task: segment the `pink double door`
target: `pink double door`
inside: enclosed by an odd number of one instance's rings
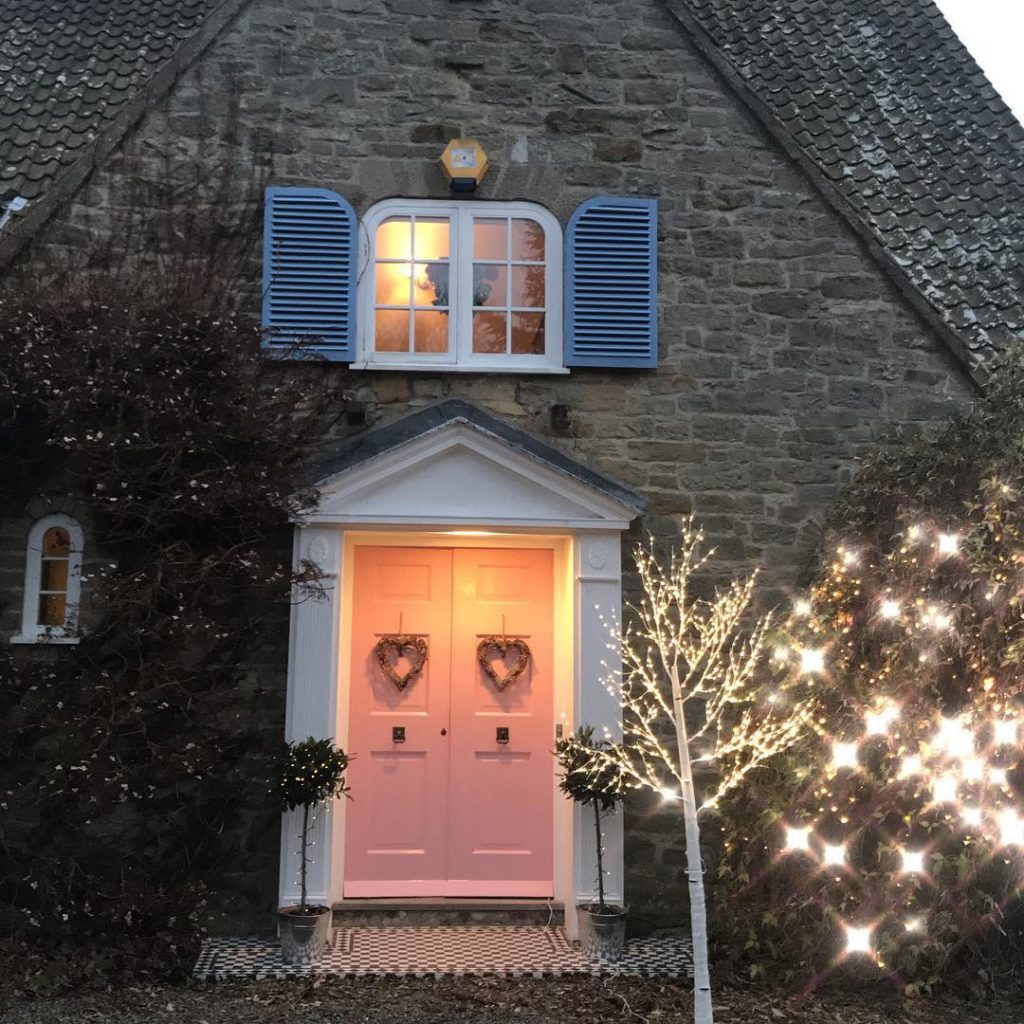
[[[539,549],[456,549],[364,546],[355,548],[349,740],[351,800],[346,805],[344,885],[345,897],[458,896],[552,896],[553,736],[553,552]],[[402,689],[382,670],[374,653],[377,642],[400,632],[426,641],[426,661],[421,671]],[[478,644],[488,636],[525,639],[531,657],[523,673],[501,690],[478,661]],[[494,651],[488,663],[501,680],[520,653],[511,648],[504,659]],[[410,666],[408,658],[396,659],[392,650],[388,662],[400,677]]]

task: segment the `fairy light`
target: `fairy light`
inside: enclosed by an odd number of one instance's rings
[[[916,524],[909,527],[907,535],[909,540],[917,542],[924,536],[924,527],[918,524]]]
[[[810,852],[810,842],[811,828],[807,827],[786,826],[786,846],[785,848],[787,852]]]
[[[934,802],[939,804],[948,803],[955,803],[958,798],[958,781],[955,776],[949,775],[943,775],[934,779],[932,783],[932,792]]]
[[[824,653],[821,649],[805,648],[800,653],[801,672],[804,674],[817,674],[824,671],[825,664]]]
[[[1007,774],[1004,768],[993,767],[988,768],[988,776],[990,784],[997,787],[1005,787],[1008,782]]]
[[[668,787],[663,787],[660,792],[661,797],[664,802],[673,802],[679,799],[678,793],[675,789]]]
[[[895,620],[901,615],[901,606],[898,601],[891,599],[885,599],[880,606],[880,615],[887,620]]]
[[[794,603],[793,610],[795,615],[802,617],[806,617],[810,615],[812,611],[811,603],[805,599],[799,599]]]
[[[1002,719],[995,721],[993,725],[993,740],[998,745],[1014,745],[1017,741],[1018,727],[1015,721]]]
[[[832,766],[834,770],[849,769],[854,769],[858,767],[858,744],[851,742],[845,742],[835,741],[832,747]]]
[[[899,717],[899,710],[891,705],[866,713],[865,718],[865,730],[870,735],[885,735],[891,726]]]
[[[944,748],[949,755],[958,759],[964,759],[974,757],[975,747],[973,734],[960,720],[945,718],[940,723],[938,732],[935,738],[935,745]]]
[[[904,927],[907,932],[914,933],[924,931],[924,923],[921,917],[913,917],[905,920],[904,923]]]
[[[976,828],[981,826],[983,821],[983,815],[980,807],[973,805],[969,805],[961,808],[960,815],[961,819],[967,826]]]
[[[944,533],[938,535],[937,547],[940,554],[947,556],[951,556],[959,553],[959,539],[957,535]]]
[[[1005,810],[998,816],[998,823],[1000,831],[1000,840],[1002,845],[1024,846],[1024,820],[1014,810]]]
[[[979,782],[984,779],[986,770],[983,762],[979,758],[972,757],[964,760],[961,765],[961,774],[964,780],[970,782]]]
[[[917,755],[909,755],[902,758],[899,774],[899,779],[906,779],[915,776],[921,775],[923,771],[923,766],[921,757]]]
[[[823,845],[822,858],[822,862],[827,865],[840,866],[846,864],[846,849],[844,844],[826,844]]]
[[[871,941],[871,927],[855,927],[848,925],[845,927],[846,937],[846,955],[865,954],[873,957],[874,953]]]
[[[900,851],[901,853],[901,871],[906,874],[920,874],[924,873],[925,869],[924,859],[925,855],[923,851],[917,851],[904,849]]]

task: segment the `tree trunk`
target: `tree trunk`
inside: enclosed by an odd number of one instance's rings
[[[301,838],[300,884],[300,907],[304,909],[306,905],[307,897],[307,853],[309,822],[309,804],[303,805],[303,816]]]
[[[598,874],[599,911],[605,911],[605,899],[603,873],[603,856],[599,801],[596,798],[592,801],[595,815],[596,847],[596,854]]]
[[[708,950],[706,908],[698,817],[683,699],[677,670],[673,669],[671,673],[672,694],[681,783],[686,846],[688,889],[694,965],[694,1024],[713,1024],[713,1019]]]

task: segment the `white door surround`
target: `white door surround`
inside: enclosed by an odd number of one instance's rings
[[[297,593],[292,603],[288,671],[286,739],[332,738],[347,751],[349,660],[341,655],[351,631],[352,553],[357,544],[459,547],[545,547],[554,552],[556,589],[556,674],[554,721],[568,732],[583,722],[621,736],[621,709],[605,685],[608,673],[619,671],[618,654],[609,648],[609,622],[621,621],[621,533],[643,508],[642,499],[612,482],[606,490],[595,473],[566,471],[564,457],[527,437],[528,449],[494,432],[464,414],[462,403],[446,403],[455,414],[418,435],[407,436],[319,480],[317,509],[296,525],[293,549],[294,565],[314,561],[324,575],[322,596],[308,599]],[[575,935],[575,904],[593,897],[596,867],[593,831],[582,822],[580,811],[558,793],[554,803],[554,898],[565,904],[568,929]],[[311,901],[328,905],[342,898],[345,799],[318,817],[307,884]],[[282,905],[298,900],[297,811],[283,815],[279,895]],[[607,816],[605,827],[608,898],[623,901],[623,844],[621,815]]]

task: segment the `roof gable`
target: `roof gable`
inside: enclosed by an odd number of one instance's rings
[[[851,223],[908,296],[973,367],[1024,330],[1024,131],[931,0],[662,0],[793,157],[819,181],[826,196]]]

